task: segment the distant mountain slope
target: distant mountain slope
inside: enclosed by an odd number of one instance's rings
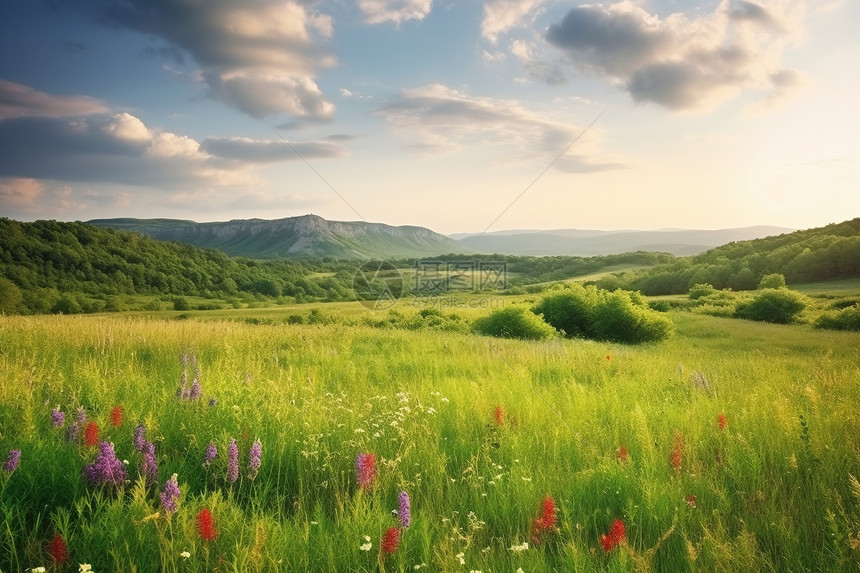
[[[155,239],[185,242],[201,248],[216,248],[230,255],[257,259],[312,258],[330,257],[348,259],[425,257],[443,254],[465,252],[466,248],[450,238],[419,226],[392,226],[378,223],[329,221],[313,214],[274,220],[253,219],[203,223],[183,220],[161,219],[104,219],[89,221],[93,225],[136,232],[147,235]]]
[[[666,252],[681,256],[698,254],[714,247],[737,241],[754,239],[791,232],[792,229],[767,226],[750,227],[715,230],[606,231],[565,229],[545,231],[503,231],[479,235],[457,234],[458,242],[467,249],[479,253],[493,253],[517,255],[557,255],[590,256],[639,251]]]

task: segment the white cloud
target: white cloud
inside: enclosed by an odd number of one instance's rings
[[[762,91],[764,99],[773,98],[777,91],[783,98],[789,86],[775,83],[773,77],[787,77],[796,73],[781,66],[782,53],[796,34],[804,12],[798,3],[773,1],[766,6],[752,2],[723,0],[713,13],[691,18],[679,13],[660,19],[630,0],[607,5],[584,5],[573,8],[559,21],[548,28],[545,40],[565,53],[575,68],[587,74],[605,78],[623,87],[635,101],[656,103],[669,109],[689,111],[710,109],[748,90]],[[526,63],[534,65],[542,63],[541,59],[520,56]]]
[[[83,115],[108,111],[107,106],[99,100],[86,96],[58,96],[39,91],[31,87],[0,79],[0,121],[11,118],[26,116],[59,117],[77,115]]]
[[[390,102],[376,110],[376,114],[386,119],[395,131],[409,142],[409,148],[433,155],[456,152],[467,147],[508,148],[508,160],[521,160],[525,158],[552,157],[564,150],[581,131],[581,127],[560,122],[547,115],[531,111],[517,101],[473,96],[440,84],[435,84],[403,91]],[[589,132],[573,150],[558,161],[556,168],[579,172],[588,172],[623,167],[618,161],[602,159],[605,155],[598,150],[596,132]]]
[[[432,8],[432,0],[359,0],[359,6],[365,16],[366,22],[370,24],[377,24],[387,22],[392,22],[398,25],[407,20],[422,20],[429,14]]]
[[[345,148],[331,141],[309,142],[311,143],[290,142],[283,140],[257,140],[241,137],[231,137],[229,138],[211,138],[204,141],[201,146],[203,150],[221,159],[252,163],[266,163],[301,159],[342,157],[347,154]]]
[[[499,35],[509,30],[521,22],[521,20],[545,0],[489,0],[484,3],[484,12],[481,27],[482,36],[495,44]]]
[[[121,26],[161,38],[191,55],[201,70],[201,77],[216,98],[254,117],[263,117],[279,113],[310,119],[329,119],[335,110],[316,84],[314,77],[320,70],[334,65],[336,59],[325,49],[325,41],[332,36],[332,22],[330,16],[316,12],[312,2],[272,0],[213,0],[205,2],[190,2],[183,0],[128,0],[120,3],[106,0],[100,0],[97,10],[99,17],[109,25]]]

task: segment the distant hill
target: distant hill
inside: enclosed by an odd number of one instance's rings
[[[467,252],[467,248],[452,239],[423,227],[413,226],[392,226],[378,223],[329,221],[313,214],[273,220],[254,219],[201,223],[186,220],[121,218],[92,220],[88,222],[96,226],[140,233],[158,240],[179,241],[203,248],[214,248],[233,256],[243,256],[256,259],[319,258],[356,259],[425,257],[443,254]]]
[[[472,235],[460,233],[452,236],[465,248],[478,253],[545,256],[550,255],[593,256],[639,251],[666,252],[680,256],[695,255],[727,243],[789,233],[794,229],[769,226],[754,226],[750,227],[713,230],[606,231],[592,230],[564,229],[541,231],[502,231]]]
[[[598,284],[604,288],[622,288],[640,291],[648,295],[683,294],[696,284],[709,284],[718,289],[747,290],[755,289],[764,275],[776,273],[783,274],[789,284],[853,278],[860,278],[860,217],[844,222],[757,239],[730,242],[694,256],[632,272],[615,274],[599,280]]]

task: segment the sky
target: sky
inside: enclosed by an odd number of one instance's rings
[[[860,35],[860,3],[853,0],[632,0],[591,4],[544,0],[7,0],[0,7],[0,216],[21,220],[52,219],[66,221],[116,217],[173,218],[204,222],[251,218],[274,219],[312,213],[328,219],[422,226],[444,233],[529,229],[710,229],[764,225],[811,228],[860,216]]]

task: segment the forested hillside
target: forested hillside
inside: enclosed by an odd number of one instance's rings
[[[782,273],[788,284],[860,277],[860,217],[840,223],[756,240],[733,242],[689,258],[682,258],[644,270],[617,274],[603,278],[597,284],[603,288],[623,288],[642,291],[645,295],[684,294],[694,285],[707,283],[718,289],[748,290],[755,289],[762,277],[768,274]]]
[[[149,294],[230,298],[238,296],[294,297],[299,300],[307,299],[348,300],[351,296],[348,285],[352,275],[335,264],[286,261],[260,263],[249,259],[232,258],[215,249],[199,249],[187,244],[157,241],[136,233],[104,229],[78,222],[37,221],[27,224],[0,217],[0,312],[38,312],[111,310],[111,296],[129,294]],[[334,272],[333,276],[313,277],[313,272]]]

